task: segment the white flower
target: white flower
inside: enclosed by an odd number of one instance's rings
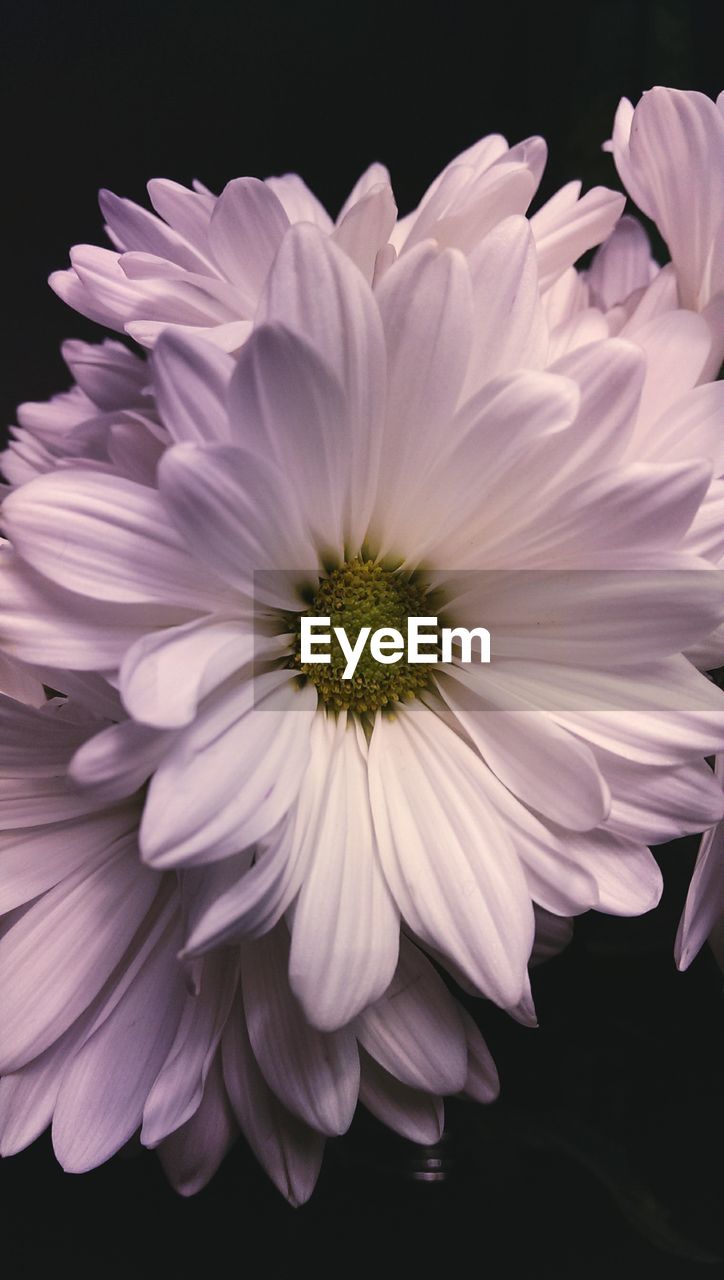
[[[79,793],[66,776],[69,759],[100,725],[121,714],[112,690],[95,678],[53,677],[76,686],[96,712],[60,698],[43,703],[43,688],[30,673],[18,672],[39,705],[32,707],[0,694],[0,1150],[5,1156],[23,1149],[51,1123],[55,1153],[65,1169],[80,1173],[108,1159],[140,1128],[142,1143],[157,1148],[170,1180],[186,1195],[207,1183],[240,1129],[272,1179],[293,1204],[307,1199],[316,1181],[326,1136],[345,1132],[359,1099],[382,1121],[415,1142],[436,1142],[443,1126],[442,1093],[461,1093],[488,1102],[498,1093],[495,1068],[477,1029],[415,946],[406,941],[389,990],[352,1025],[327,1036],[308,1026],[286,980],[288,937],[283,922],[259,942],[219,950],[187,970],[178,960],[184,898],[193,899],[184,878],[150,872],[138,859],[137,834],[142,798]],[[129,745],[143,745],[149,731],[126,722],[117,725]]]
[[[348,255],[371,283],[378,283],[398,254],[407,254],[426,239],[470,253],[491,229],[512,214],[524,214],[536,191],[546,159],[544,140],[533,137],[510,149],[502,136],[491,134],[455,158],[433,182],[415,211],[399,221],[388,170],[374,163],[355,184],[335,223],[296,174],[261,181],[246,177],[232,180],[217,199],[203,187],[191,191],[165,179],[154,179],[147,185],[155,214],[109,192],[101,192],[101,206],[115,251],[82,244],[71,251],[71,269],[52,274],[50,284],[65,301],[86,316],[130,335],[148,347],[167,326],[201,333],[228,352],[238,350],[250,332],[265,278],[289,226],[303,221],[316,226]],[[548,288],[585,250],[605,239],[624,206],[621,195],[599,187],[580,197],[580,183],[571,183],[534,215],[530,223],[537,242],[542,284]]]
[[[62,349],[63,357],[75,380],[73,387],[45,402],[22,404],[18,410],[18,427],[10,427],[10,443],[0,454],[0,468],[12,487],[22,484],[36,476],[66,466],[83,466],[126,476],[141,482],[153,482],[157,462],[168,441],[157,419],[149,385],[150,375],[145,361],[116,341],[106,340],[96,345],[75,341],[64,342]]]
[[[468,257],[423,242],[390,266],[375,293],[346,255],[317,227],[289,229],[262,291],[257,326],[236,361],[201,339],[167,334],[155,350],[155,391],[161,420],[176,443],[160,461],[158,492],[117,477],[67,471],[34,480],[6,499],[2,515],[19,558],[8,557],[3,573],[5,646],[28,661],[72,665],[119,674],[126,709],[162,737],[162,760],[130,751],[118,729],[101,734],[77,757],[74,776],[91,787],[130,765],[152,775],[141,828],[142,854],[158,867],[206,865],[187,939],[188,953],[264,933],[286,914],[292,931],[290,980],[313,1026],[341,1027],[387,989],[398,961],[399,920],[468,982],[507,1008],[529,1000],[526,968],[533,937],[533,902],[560,916],[594,907],[623,914],[647,911],[658,899],[661,877],[646,845],[718,821],[723,800],[703,759],[724,741],[721,694],[680,656],[722,620],[717,577],[684,547],[688,530],[711,483],[711,468],[702,462],[620,465],[638,413],[645,358],[627,343],[601,342],[574,352],[547,373],[514,373],[544,342],[534,253],[526,227],[508,219]],[[333,597],[348,607],[361,590],[368,604],[424,613],[430,584],[452,622],[491,629],[495,658],[488,668],[437,667],[410,703],[418,672],[400,663],[390,680],[347,698],[341,682],[298,685],[293,619]],[[519,253],[501,259],[500,244],[514,235]]]

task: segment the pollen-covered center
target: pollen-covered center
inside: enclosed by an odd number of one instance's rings
[[[316,687],[323,702],[332,709],[344,709],[359,713],[372,712],[398,701],[414,697],[427,683],[431,666],[423,663],[408,664],[404,652],[394,664],[384,665],[375,659],[367,643],[350,679],[343,678],[347,660],[334,632],[333,627],[344,628],[349,644],[355,644],[363,627],[371,628],[370,636],[378,629],[396,629],[406,640],[408,618],[425,616],[430,607],[424,589],[399,572],[391,571],[372,561],[356,558],[333,570],[321,583],[305,616],[330,618],[331,643],[324,648],[332,660],[327,664],[302,662],[298,630],[294,662]]]

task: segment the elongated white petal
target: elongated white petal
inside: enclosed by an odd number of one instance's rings
[[[249,1038],[257,1061],[268,1086],[288,1110],[322,1134],[333,1135],[346,1132],[356,1107],[359,1085],[359,1058],[354,1034],[349,1028],[331,1033],[320,1032],[308,1024],[296,999],[290,991],[287,976],[288,944],[283,925],[242,951],[242,988]]]
[[[124,953],[159,888],[157,877],[136,863],[130,838],[116,843],[104,860],[89,871],[83,866],[41,898],[0,941],[0,1006],[3,1027],[2,1070],[12,1070],[41,1052],[88,1007]]]
[[[0,588],[3,604],[0,633],[4,647],[14,654],[19,653],[29,662],[46,667],[65,668],[70,651],[75,665],[81,671],[111,671],[118,666],[127,648],[145,634],[147,630],[187,621],[192,610],[157,604],[126,605],[75,594],[55,585],[10,554],[0,554]]]
[[[309,222],[319,226],[322,231],[331,232],[333,225],[332,220],[318,199],[298,174],[288,173],[277,177],[270,177],[265,180],[266,184],[277,197],[285,210],[290,223],[301,222]],[[384,177],[388,176],[385,170]]]
[[[180,941],[177,921],[172,920],[117,1006],[80,1049],[64,1077],[53,1118],[53,1144],[57,1158],[67,1172],[83,1172],[105,1161],[132,1137],[141,1122],[145,1100],[172,1044],[182,1011],[185,990],[182,972],[175,955]]]
[[[657,421],[680,397],[694,388],[700,379],[708,359],[711,347],[711,332],[704,318],[689,312],[677,310],[653,317],[645,323],[627,326],[623,333],[642,347],[646,357],[647,370],[636,425],[636,438],[644,441],[658,430]]]
[[[160,337],[153,354],[153,385],[160,416],[175,443],[224,442],[229,440],[228,418],[226,412],[226,391],[234,366],[227,353],[203,339],[169,330]]]
[[[253,642],[250,624],[239,609],[239,616],[229,618],[217,614],[196,619],[186,624],[153,632],[141,638],[128,650],[121,667],[120,682],[124,703],[130,714],[142,723],[168,729],[184,726],[192,720],[202,699],[235,671],[246,667],[253,657]]]
[[[41,826],[11,830],[3,829],[0,835],[0,913],[10,911],[58,884],[81,867],[88,871],[107,856],[108,849],[134,829],[138,815],[135,808],[121,807],[110,811],[75,816],[64,821],[47,822]],[[4,810],[0,804],[0,816]]]
[[[458,668],[440,682],[440,691],[489,766],[502,782],[528,805],[568,828],[586,830],[598,825],[607,815],[610,804],[610,794],[591,750],[572,735],[561,730],[542,714],[530,709],[496,708],[494,686],[474,668],[466,670]]]
[[[460,1011],[465,1030],[468,1054],[468,1069],[463,1092],[465,1096],[482,1103],[488,1103],[496,1099],[500,1090],[498,1073],[493,1059],[477,1026],[470,1015],[462,1008]]]
[[[108,190],[100,190],[99,201],[102,212],[117,244],[126,250],[133,249],[156,254],[190,271],[208,270],[208,262],[186,238],[167,225],[152,213],[131,201],[117,196]]]
[[[696,864],[676,937],[675,956],[679,968],[685,970],[689,966],[724,913],[724,823],[720,823],[702,836]],[[720,754],[716,761],[716,781],[721,788],[724,780],[724,757]]]
[[[215,260],[225,275],[238,286],[249,309],[246,314],[253,314],[254,306],[284,235],[289,227],[289,220],[278,198],[268,185],[254,178],[237,178],[228,183],[215,205],[209,225],[209,242]]]
[[[596,299],[605,310],[625,301],[636,290],[649,284],[658,269],[651,256],[649,241],[643,226],[637,219],[629,216],[622,216],[616,225],[612,233],[597,252],[587,274],[587,281]]]
[[[332,236],[332,240],[345,251],[367,279],[372,283],[377,256],[387,243],[395,223],[397,208],[389,182],[382,182],[373,186],[351,206],[340,220]]]
[[[175,182],[160,177],[148,182],[147,189],[154,208],[160,216],[192,245],[203,250],[207,240],[209,218],[215,202],[214,198],[194,190],[190,190]]]
[[[441,1138],[444,1121],[444,1105],[439,1097],[402,1083],[362,1050],[361,1056],[362,1070],[360,1086],[360,1100],[372,1114],[384,1124],[409,1141],[423,1145],[434,1145]]]
[[[432,1093],[442,1094],[459,1092],[463,1086],[467,1071],[467,1046],[464,1028],[457,1006],[432,966],[417,947],[403,938],[400,949],[400,958],[394,978],[384,996],[359,1015],[355,1027],[360,1043],[376,1062],[403,1084]]]
[[[222,1074],[219,1054],[210,1069],[199,1106],[186,1122],[167,1137],[159,1146],[158,1153],[164,1172],[176,1191],[183,1196],[193,1196],[210,1181],[236,1138],[238,1130],[227,1096]]]
[[[52,581],[95,600],[135,604],[155,602],[201,609],[224,600],[224,586],[209,569],[201,570],[167,516],[159,496],[144,486],[116,477],[69,470],[42,476],[10,495],[3,506],[4,523],[20,556]],[[58,556],[58,540],[62,540],[63,554]]]
[[[290,682],[290,671],[279,671],[243,683],[210,699],[193,723],[178,735],[174,746],[163,759],[151,782],[141,827],[141,846],[144,857],[154,866],[164,867],[224,858],[242,850],[270,832],[294,803],[307,765],[309,753],[309,726],[316,709],[316,692],[311,684],[298,691]],[[229,760],[235,761],[233,770],[228,769]]]
[[[350,466],[357,479],[349,516],[350,530],[359,544],[364,536],[378,472],[386,377],[386,362],[381,320],[370,287],[346,255],[316,228],[302,223],[289,230],[270,271],[255,321],[279,322],[309,341],[332,371],[344,390],[353,448]]]
[[[588,249],[604,241],[613,229],[625,206],[625,197],[604,187],[593,188],[579,199],[580,183],[570,183],[558,193],[531,218],[531,228],[535,237],[542,285],[548,286]]]
[[[257,1063],[249,1038],[243,1005],[239,997],[233,1009],[224,1033],[222,1051],[224,1079],[232,1107],[241,1128],[252,1150],[280,1192],[295,1206],[305,1203],[314,1189],[320,1170],[324,1146],[324,1137],[286,1110],[267,1084]]]
[[[458,404],[468,363],[472,325],[472,309],[469,273],[462,255],[450,250],[442,252],[427,242],[408,253],[388,270],[377,292],[388,352],[388,388],[385,430],[380,461],[380,476],[373,527],[382,547],[393,546],[400,533],[400,522],[394,515],[417,499],[420,483],[435,473],[441,438]]]
[[[186,993],[174,1040],[144,1104],[141,1142],[153,1148],[189,1121],[202,1105],[208,1086],[213,1092],[214,1082],[210,1075],[225,1024],[229,1014],[237,983],[237,967],[230,953],[220,952],[205,961],[198,992]]]
[[[331,1031],[348,1023],[360,1010],[380,997],[392,979],[398,956],[399,918],[380,866],[368,794],[365,738],[341,717],[338,724],[317,717],[321,749],[327,753],[327,769],[317,786],[317,812],[312,835],[314,850],[294,909],[289,972],[290,984],[312,1025]]]
[[[62,705],[46,704],[45,708],[24,704],[15,698],[0,694],[0,775],[4,778],[29,776],[33,777],[56,776],[63,773],[73,750],[87,738],[89,730],[88,724],[75,724],[64,715]]]
[[[345,539],[342,523],[350,487],[358,479],[350,470],[354,445],[342,387],[330,368],[303,337],[276,323],[257,327],[240,355],[229,391],[230,430],[235,444],[272,458],[284,476],[293,476],[300,492],[304,493],[308,519],[322,545],[340,554]]]
[[[623,99],[614,131],[613,150],[619,173],[639,206],[655,220],[669,248],[678,278],[681,305],[695,310],[704,305],[721,288],[724,281],[724,256],[721,252],[721,209],[724,196],[724,122],[714,103],[701,93],[656,87],[645,93],[635,110]],[[701,173],[709,174],[709,181],[703,183],[698,179]]]
[[[188,935],[184,951],[184,956],[197,956],[217,946],[263,935],[277,923],[298,893],[309,860],[310,850],[304,839],[297,836],[297,812],[301,806],[298,802],[294,813],[289,815],[259,844],[235,857],[206,866],[196,874],[192,871],[185,873],[195,878],[188,920]]]
[[[98,798],[112,802],[134,794],[150,777],[168,747],[168,733],[127,720],[101,731],[88,740],[75,754],[69,768],[69,778],[79,786],[88,788]]]
[[[494,377],[520,368],[537,369],[544,365],[547,347],[547,330],[539,296],[537,258],[529,225],[524,218],[511,218],[502,222],[485,237],[470,256],[469,264],[472,281],[474,314],[473,344],[468,375],[468,389],[472,391]]]
[[[658,769],[642,765],[622,756],[615,756],[596,750],[600,765],[611,786],[613,803],[606,826],[612,831],[633,840],[647,844],[658,844],[710,827],[724,816],[724,792],[704,759],[674,767]]]
[[[192,540],[199,576],[207,572],[213,581],[217,573],[229,584],[225,597],[222,592],[215,601],[220,612],[226,612],[242,592],[248,600],[254,596],[254,572],[262,570],[303,570],[313,577],[319,557],[297,495],[290,492],[277,465],[258,454],[227,445],[203,446],[187,444],[168,449],[159,466],[159,482],[162,500],[178,532],[175,536]],[[288,607],[299,607],[299,598],[291,595]],[[286,517],[282,523],[277,516],[283,509]]]
[[[533,936],[533,917],[522,871],[506,830],[487,800],[487,767],[439,718],[419,703],[401,709],[395,721],[377,718],[370,747],[370,794],[383,869],[401,913],[415,933],[451,957],[480,990],[504,1006],[514,1005],[520,997]]]

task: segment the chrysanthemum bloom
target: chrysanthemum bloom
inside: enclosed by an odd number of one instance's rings
[[[547,373],[515,373],[546,340],[533,248],[524,223],[519,255],[500,263],[498,227],[468,256],[423,242],[390,266],[374,293],[354,263],[321,230],[304,224],[288,230],[263,290],[256,328],[236,361],[201,339],[166,335],[157,348],[154,375],[159,416],[176,443],[159,463],[159,492],[113,476],[68,471],[38,478],[6,499],[2,516],[18,555],[3,570],[5,645],[28,661],[56,664],[71,646],[75,667],[119,672],[121,693],[130,715],[148,727],[146,770],[152,777],[140,832],[143,857],[158,867],[214,864],[196,889],[186,948],[193,953],[290,920],[292,986],[315,1027],[340,1027],[387,989],[397,965],[400,922],[483,993],[509,1008],[526,998],[534,902],[562,916],[593,907],[627,914],[648,910],[658,899],[661,877],[646,844],[714,823],[723,800],[703,760],[724,741],[722,695],[680,656],[722,618],[717,576],[681,547],[712,479],[706,463],[619,466],[639,409],[644,359],[634,347],[616,341],[579,349]],[[491,666],[370,669],[361,688],[300,668],[296,655],[300,615],[326,611],[361,623],[368,612],[403,628],[409,614],[441,613],[452,624],[488,627],[494,640]],[[112,729],[84,748],[74,775],[88,785],[129,765],[124,735]],[[133,767],[142,770],[144,754],[134,742]]]
[[[566,270],[543,299],[557,341],[619,335],[635,340],[654,318],[677,312],[690,318],[678,320],[684,334],[697,334],[691,313],[703,316],[707,329],[700,325],[697,332],[709,332],[710,350],[699,381],[716,377],[724,352],[724,225],[720,214],[724,197],[724,96],[716,104],[700,93],[657,87],[644,94],[636,109],[624,98],[616,114],[612,140],[605,148],[613,152],[620,177],[633,201],[652,219],[670,251],[671,261],[662,268],[652,257],[645,229],[630,215],[622,218],[598,251],[588,271]],[[670,360],[674,371],[682,361]]]
[[[610,145],[621,180],[638,207],[656,224],[671,253],[672,267],[666,274],[673,278],[680,306],[715,317],[721,330],[724,299],[724,227],[721,220],[724,201],[724,93],[714,103],[702,93],[657,87],[644,94],[635,110],[625,97],[619,104]]]
[[[311,1194],[320,1166],[325,1137],[346,1131],[359,1098],[379,1119],[415,1142],[437,1142],[443,1120],[442,1093],[456,1092],[487,1102],[497,1093],[496,1071],[479,1033],[418,949],[406,941],[390,989],[351,1026],[326,1036],[307,1025],[286,978],[288,935],[283,922],[259,942],[221,950],[188,968],[178,961],[184,898],[194,908],[185,878],[151,871],[140,863],[136,844],[142,797],[116,798],[124,783],[107,783],[104,796],[81,793],[66,778],[69,759],[100,725],[123,714],[101,680],[69,677],[95,711],[58,697],[46,703],[42,686],[35,680],[35,707],[0,694],[0,1151],[4,1156],[23,1149],[51,1123],[55,1151],[64,1168],[79,1173],[108,1159],[140,1129],[142,1142],[158,1150],[170,1179],[184,1194],[196,1191],[211,1177],[240,1128],[264,1167],[287,1198],[298,1204]],[[34,677],[17,669],[17,679],[30,693]],[[125,724],[129,743],[144,730]]]
[[[47,402],[28,402],[18,408],[18,427],[10,427],[10,444],[0,455],[0,470],[10,484],[16,486],[38,475],[66,466],[88,466],[94,470],[114,472],[141,481],[152,481],[158,459],[168,441],[157,420],[149,386],[150,375],[145,361],[119,342],[106,340],[96,345],[78,341],[64,342],[62,349],[63,357],[75,380],[71,389],[53,397]]]
[[[199,332],[227,351],[238,350],[251,330],[265,278],[289,226],[302,221],[316,226],[348,255],[372,285],[378,283],[398,254],[407,254],[428,238],[469,253],[492,228],[511,215],[525,213],[538,187],[547,154],[544,140],[533,137],[510,149],[502,136],[491,134],[455,158],[432,183],[416,210],[399,220],[388,173],[382,164],[373,164],[357,182],[335,223],[297,174],[261,181],[248,177],[231,180],[218,199],[199,185],[192,191],[164,179],[151,180],[148,187],[155,214],[109,192],[101,192],[101,206],[115,251],[88,245],[77,245],[71,252],[72,268],[51,275],[52,288],[73,308],[105,325],[128,333],[143,345],[152,346],[165,327]],[[546,289],[587,249],[606,239],[624,205],[620,194],[598,187],[580,197],[581,183],[571,183],[530,219],[538,250],[541,282]]]

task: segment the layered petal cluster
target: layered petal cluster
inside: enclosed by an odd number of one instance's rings
[[[309,224],[289,228],[264,285],[254,328],[236,361],[198,336],[163,335],[152,360],[158,412],[174,443],[158,465],[158,490],[113,476],[66,471],[35,479],[5,500],[2,519],[16,551],[4,568],[5,646],[28,661],[53,663],[72,646],[76,667],[116,672],[125,708],[149,730],[148,751],[129,754],[122,726],[83,749],[73,775],[91,789],[129,768],[151,777],[141,828],[142,856],[156,868],[214,865],[197,897],[185,944],[189,955],[267,932],[284,916],[291,926],[290,982],[312,1024],[327,1031],[344,1025],[386,990],[397,965],[400,923],[476,989],[507,1008],[527,1002],[534,903],[563,916],[595,907],[631,915],[651,908],[660,894],[660,874],[646,844],[710,825],[721,815],[721,797],[703,758],[723,741],[722,694],[683,659],[682,650],[714,630],[724,610],[718,576],[685,543],[713,476],[705,461],[626,463],[626,450],[639,418],[646,365],[640,350],[619,340],[585,345],[542,372],[520,370],[543,323],[532,246],[491,274],[501,236],[522,235],[517,222],[494,228],[471,257],[424,242],[390,266],[376,291],[328,236]],[[392,576],[420,575],[456,625],[488,625],[494,641],[491,667],[438,666],[422,696],[396,707],[335,712],[294,664],[294,621],[329,568],[370,557]],[[517,324],[502,334],[487,299],[517,290]]]
[[[566,945],[573,916],[590,908],[632,916],[656,905],[662,878],[648,845],[708,828],[682,926],[679,962],[687,963],[720,913],[722,789],[705,758],[724,749],[724,694],[702,674],[724,658],[724,432],[722,264],[723,115],[703,95],[658,89],[618,111],[611,148],[625,186],[667,241],[673,261],[661,269],[620,195],[571,183],[528,218],[546,156],[543,141],[486,137],[446,166],[414,212],[399,220],[387,170],[375,164],[359,180],[334,223],[299,177],[232,180],[220,196],[157,179],[148,186],[154,213],[104,192],[101,201],[113,250],[78,245],[52,285],[75,309],[153,349],[147,361],[115,341],[64,346],[75,387],[44,405],[23,405],[1,464],[8,483],[0,521],[0,821],[0,1151],[19,1151],[50,1123],[60,1162],[78,1172],[103,1161],[138,1131],[184,1194],[204,1186],[240,1129],[277,1186],[295,1204],[312,1192],[326,1139],[347,1129],[358,1100],[401,1135],[426,1144],[441,1134],[443,1094],[494,1097],[496,1071],[475,1026],[449,993],[435,965],[531,1025],[535,1020],[527,967]],[[452,658],[383,682],[362,674],[354,687],[319,676],[300,660],[300,620],[330,607],[359,616],[360,590],[372,612],[401,599],[453,626],[490,629],[490,665]],[[573,266],[584,251],[604,241],[586,272]]]
[[[396,258],[429,239],[469,253],[496,224],[512,215],[525,213],[538,187],[546,157],[545,142],[535,136],[511,148],[500,134],[487,136],[459,155],[434,180],[416,210],[399,220],[389,174],[382,164],[373,164],[357,181],[335,222],[296,173],[262,181],[248,177],[233,179],[217,198],[198,183],[190,190],[162,178],[147,184],[154,213],[104,190],[99,200],[114,250],[79,244],[71,252],[71,268],[51,275],[51,287],[77,311],[150,347],[166,327],[199,333],[226,351],[237,351],[249,335],[268,271],[290,226],[302,222],[316,226],[354,262],[371,285],[379,282]],[[601,242],[612,228],[624,204],[618,193],[597,187],[581,197],[581,183],[573,183],[530,220],[539,248],[542,279],[547,287],[587,249]]]
[[[277,1186],[295,1204],[308,1199],[319,1173],[325,1138],[346,1131],[359,1101],[394,1130],[417,1142],[435,1143],[443,1127],[443,1093],[464,1093],[487,1102],[497,1094],[496,1069],[473,1021],[451,997],[433,967],[410,941],[404,944],[390,988],[355,1023],[329,1036],[307,1026],[287,981],[288,934],[283,923],[259,942],[217,952],[189,968],[178,959],[188,887],[183,877],[152,872],[139,861],[137,846],[142,797],[116,799],[108,786],[104,798],[79,791],[68,778],[68,761],[105,721],[122,714],[112,690],[98,681],[66,677],[96,710],[57,696],[49,702],[35,679],[35,706],[0,694],[0,1069],[0,1153],[19,1152],[51,1124],[54,1149],[64,1169],[80,1173],[108,1159],[140,1129],[141,1142],[156,1149],[176,1189],[188,1195],[207,1183],[240,1130]],[[33,674],[17,670],[30,692]]]
[[[621,180],[638,207],[655,223],[670,251],[680,306],[696,311],[717,308],[720,324],[724,275],[724,93],[714,103],[702,93],[657,87],[644,94],[635,110],[625,97],[619,104],[610,145]]]
[[[75,381],[71,389],[43,402],[25,403],[18,408],[18,425],[10,428],[10,442],[0,454],[0,469],[12,487],[67,465],[128,476],[140,482],[152,482],[158,460],[168,441],[158,420],[149,384],[150,376],[145,361],[119,342],[107,340],[97,345],[69,339],[62,347],[62,355]]]

